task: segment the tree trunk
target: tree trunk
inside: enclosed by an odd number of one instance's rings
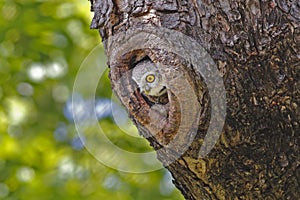
[[[128,110],[130,116],[137,126],[141,135],[147,138],[156,151],[158,158],[173,175],[175,185],[188,200],[212,199],[300,199],[300,61],[300,5],[299,1],[278,0],[274,1],[232,0],[228,1],[194,0],[130,0],[126,1],[108,0],[92,0],[92,10],[95,14],[90,28],[99,29],[108,59],[113,90]],[[159,97],[153,97],[143,94],[131,78],[131,71],[139,61],[147,58],[155,63],[166,82],[167,94]]]

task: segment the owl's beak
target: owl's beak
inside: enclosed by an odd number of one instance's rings
[[[149,86],[145,86],[145,91],[144,89],[145,94],[149,95],[148,94],[150,93],[150,89],[151,90]]]

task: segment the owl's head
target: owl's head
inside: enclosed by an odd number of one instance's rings
[[[132,78],[137,84],[140,89],[140,91],[146,94],[146,95],[155,96],[160,96],[165,93],[166,93],[166,88],[164,83],[163,82],[162,77],[159,72],[155,64],[149,60],[145,60],[138,63],[136,65],[133,69],[132,74]]]

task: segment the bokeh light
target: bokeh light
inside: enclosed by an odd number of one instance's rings
[[[22,136],[23,135],[23,131],[21,126],[17,125],[9,125],[7,129],[7,133],[10,134],[8,135],[14,138],[18,138]]]
[[[44,80],[46,77],[46,71],[45,66],[39,63],[35,63],[31,65],[28,70],[28,75],[31,80],[35,82],[39,82]]]
[[[27,102],[26,102],[21,99],[15,98],[8,98],[10,99],[6,99],[6,105],[8,109],[9,124],[16,125],[23,123],[26,119],[27,117],[29,112]]]
[[[25,96],[32,96],[34,92],[34,90],[31,84],[23,82],[22,82],[18,84],[17,87],[17,91],[18,91],[20,95]]]
[[[26,167],[22,167],[19,169],[18,170],[16,175],[18,180],[22,182],[28,182],[32,180],[34,178],[35,174],[34,170],[32,168]]]

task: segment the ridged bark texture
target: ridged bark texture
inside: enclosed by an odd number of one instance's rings
[[[133,85],[129,76],[120,83],[119,78],[132,68],[135,62],[147,56],[153,61],[168,65],[172,64],[173,68],[162,69],[162,73],[170,75],[172,69],[178,69],[176,73],[185,74],[186,80],[190,83],[200,105],[197,133],[187,150],[166,168],[173,174],[175,184],[185,197],[190,200],[213,199],[245,199],[286,199],[295,200],[300,199],[300,32],[300,2],[296,0],[257,1],[251,0],[175,0],[91,0],[94,17],[90,28],[99,29],[107,55],[113,89],[127,109],[142,135],[147,137],[151,145],[157,150],[163,147],[174,138],[180,118],[178,99],[169,92],[165,103],[161,103],[169,113],[162,131],[154,136],[147,127],[151,123],[147,117],[151,106],[151,99],[146,100]],[[195,72],[182,56],[155,48],[135,50],[125,55],[117,55],[117,59],[112,60],[112,48],[117,48],[109,40],[112,36],[131,30],[146,29],[150,26],[178,31],[196,40],[209,54],[217,65],[226,89],[226,101],[227,105],[225,125],[216,145],[206,157],[199,158],[198,153],[209,123],[211,106],[210,95],[202,76]],[[166,165],[170,159],[176,156],[176,149],[158,152],[158,159]],[[181,142],[189,139],[190,132],[186,132]]]

